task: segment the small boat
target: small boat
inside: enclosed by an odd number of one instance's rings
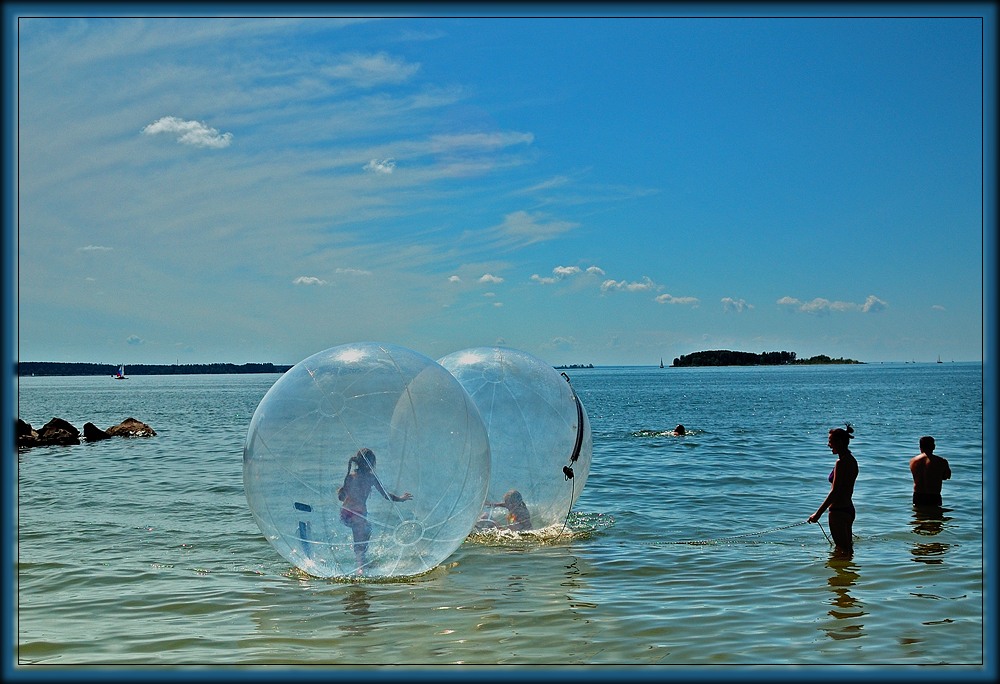
[[[111,375],[113,379],[123,380],[129,378],[125,374],[124,365],[120,365],[115,375]]]
[[[943,363],[939,354],[937,361],[938,364]]]
[[[661,357],[660,361],[660,365],[659,366],[661,369],[664,368],[664,365],[662,357]]]

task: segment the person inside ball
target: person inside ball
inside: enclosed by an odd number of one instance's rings
[[[530,530],[532,526],[530,514],[522,495],[517,489],[511,489],[504,496],[502,501],[492,503],[488,502],[484,505],[491,508],[498,507],[507,508],[507,524],[501,528],[517,531]],[[477,527],[495,526],[489,518],[488,511],[481,520]]]
[[[395,502],[407,501],[413,498],[411,493],[406,492],[400,496],[386,491],[375,473],[376,457],[370,448],[362,448],[348,460],[348,471],[343,484],[338,490],[337,495],[342,504],[340,518],[343,523],[352,529],[354,550],[357,564],[357,574],[361,574],[365,561],[365,552],[373,530],[367,518],[367,501],[373,487],[386,499]]]

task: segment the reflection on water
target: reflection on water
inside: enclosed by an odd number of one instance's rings
[[[859,619],[868,614],[863,609],[863,603],[850,594],[850,588],[856,585],[859,578],[858,566],[851,560],[833,552],[825,565],[834,572],[827,581],[834,596],[829,600],[833,607],[828,614],[835,619],[834,623],[825,629],[829,637],[835,640],[851,639],[864,636],[863,625]]]
[[[371,608],[369,591],[362,586],[352,586],[345,591],[343,598],[344,611],[355,618],[346,620],[338,627],[347,634],[365,634],[372,629],[374,620]]]
[[[914,507],[911,523],[914,533],[922,537],[932,537],[940,533],[953,518],[944,514],[952,510],[935,506],[930,507]],[[916,541],[911,549],[914,561],[929,564],[942,564],[944,555],[951,545],[938,541]]]

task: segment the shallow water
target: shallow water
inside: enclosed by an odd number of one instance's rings
[[[106,428],[132,416],[154,427],[157,437],[35,449],[17,456],[16,664],[31,669],[99,664],[236,666],[521,664],[724,666],[745,665],[947,665],[974,673],[984,661],[983,364],[948,363],[768,368],[598,368],[567,371],[592,421],[593,453],[589,479],[564,529],[529,535],[478,535],[427,575],[403,580],[360,582],[311,578],[281,559],[256,527],[243,492],[242,451],[251,415],[277,375],[132,376],[127,383],[100,377],[20,378],[17,414],[37,428],[54,416]],[[835,459],[826,447],[827,431],[849,420],[856,428],[852,449],[862,468],[856,489],[855,554],[847,561],[832,556],[825,526],[803,523],[828,493],[827,475]],[[945,512],[926,520],[913,514],[907,463],[923,434],[932,434],[955,474],[944,486]],[[692,432],[682,438],[666,434],[680,422]]]

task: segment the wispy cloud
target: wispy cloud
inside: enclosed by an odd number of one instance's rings
[[[865,313],[875,313],[887,309],[889,304],[874,295],[869,295],[862,304],[840,301],[833,301],[823,298],[816,298],[807,302],[788,296],[780,298],[776,303],[781,307],[803,313],[817,315],[823,315],[831,312],[858,311]]]
[[[114,251],[112,247],[101,246],[95,245],[89,245],[77,249],[78,251],[89,252],[107,252]]]
[[[329,78],[348,81],[357,86],[364,87],[371,87],[379,85],[401,83],[413,76],[420,68],[420,64],[409,64],[400,59],[396,59],[384,52],[379,52],[374,54],[362,54],[354,53],[344,56],[340,62],[321,69],[321,73]]]
[[[423,42],[436,40],[444,37],[448,34],[441,30],[414,30],[410,29],[401,31],[394,40],[397,42]]]
[[[504,282],[504,278],[487,273],[479,278],[479,283],[490,284],[499,284]]]
[[[531,186],[515,192],[514,194],[530,194],[549,190],[565,186],[570,182],[570,178],[564,175],[558,175]]]
[[[566,351],[573,350],[577,344],[576,338],[572,336],[558,336],[552,338],[546,343],[542,344],[543,348],[556,350],[557,351]]]
[[[532,133],[512,132],[488,132],[434,135],[430,138],[427,145],[429,151],[435,153],[441,153],[465,150],[495,150],[519,144],[531,144],[535,138]]]
[[[579,224],[567,221],[549,220],[542,214],[532,214],[526,211],[518,211],[505,215],[503,223],[493,229],[509,241],[521,246],[550,240],[576,228]]]
[[[186,120],[171,116],[167,116],[159,119],[143,128],[143,135],[153,135],[162,133],[176,134],[179,143],[196,147],[224,148],[230,145],[233,135],[228,132],[221,135],[217,129],[212,128],[201,122]]]

